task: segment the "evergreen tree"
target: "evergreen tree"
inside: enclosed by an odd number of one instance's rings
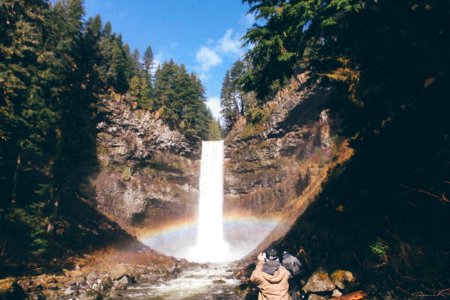
[[[25,163],[28,171],[37,168],[42,169],[42,162],[43,152],[41,148],[46,144],[53,119],[53,114],[47,107],[46,99],[40,98],[40,81],[41,67],[39,62],[42,51],[43,20],[48,8],[46,1],[35,1],[31,7],[26,1],[18,1],[8,0],[0,5],[0,93],[2,97],[0,104],[0,188],[3,192],[0,205],[5,206],[16,203],[21,178]]]
[[[143,61],[143,79],[144,79],[142,83],[143,89],[148,89],[148,92],[144,94],[150,99],[153,95],[152,80],[153,82],[152,75],[152,70],[154,63],[154,57],[152,49],[149,45],[144,52]]]
[[[246,103],[247,97],[245,94],[241,85],[241,79],[244,75],[246,71],[245,64],[241,61],[235,62],[230,70],[226,72],[222,85],[221,92],[221,112],[224,118],[226,131],[230,131],[232,127],[240,115],[245,115],[248,105]]]
[[[233,88],[230,73],[231,72],[227,71],[224,78],[222,85],[220,98],[221,102],[221,113],[224,119],[226,131],[230,131],[232,127],[236,120],[236,106],[233,97]]]
[[[204,89],[200,81],[195,74],[189,74],[184,65],[179,66],[171,60],[170,60],[157,69],[155,76],[155,95],[154,106],[159,112],[162,118],[173,128],[179,129],[188,136],[194,139],[207,139],[209,123],[212,119],[205,104]]]

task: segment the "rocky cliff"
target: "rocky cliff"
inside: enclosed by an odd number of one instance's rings
[[[225,213],[279,219],[280,223],[260,247],[261,248],[284,236],[295,221],[306,209],[319,193],[331,170],[351,156],[353,152],[347,146],[347,142],[338,136],[336,129],[339,125],[338,119],[332,117],[326,108],[332,94],[331,89],[319,88],[316,82],[305,82],[304,77],[299,76],[277,94],[272,101],[268,102],[263,109],[264,116],[260,122],[251,124],[242,118],[226,140]]]
[[[101,166],[100,170],[93,180],[96,191],[96,204],[99,210],[113,218],[126,227],[150,227],[175,218],[185,218],[193,213],[198,192],[199,152],[199,145],[186,139],[181,133],[172,130],[159,119],[158,115],[146,110],[134,110],[127,102],[113,101],[105,101],[104,106],[105,117],[103,122],[98,124],[97,156]]]
[[[282,236],[320,191],[330,169],[351,155],[344,140],[340,139],[335,130],[339,122],[330,115],[326,107],[332,93],[330,89],[319,88],[316,82],[306,82],[298,77],[279,92],[260,112],[264,116],[255,123],[243,118],[239,120],[225,141],[225,214],[266,218],[281,220],[278,227],[267,240],[268,243]],[[96,189],[96,204],[100,210],[130,229],[137,228],[148,230],[178,220],[188,220],[195,217],[197,203],[200,148],[198,144],[186,140],[184,136],[168,127],[152,112],[141,110],[135,110],[123,102],[110,101],[105,106],[105,120],[98,125],[98,158],[101,168],[93,181]]]

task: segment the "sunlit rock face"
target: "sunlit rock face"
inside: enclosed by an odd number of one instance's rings
[[[104,103],[105,121],[98,124],[97,156],[101,167],[99,173],[92,179],[96,192],[96,204],[99,210],[113,218],[121,224],[125,226],[143,227],[152,226],[179,218],[183,218],[194,215],[198,192],[199,155],[200,151],[199,145],[188,141],[182,134],[169,128],[154,114],[148,111],[132,109],[125,101],[109,101]]]
[[[294,80],[291,85],[280,91],[273,100],[266,105],[267,119],[263,124],[255,125],[249,124],[242,120],[227,139],[225,174],[225,187],[226,211],[236,210],[245,211],[253,215],[280,214],[289,202],[299,197],[310,183],[312,178],[318,175],[319,170],[332,160],[336,147],[330,139],[331,126],[335,125],[328,112],[323,107],[329,99],[332,91],[318,88],[312,85],[302,87]]]
[[[264,218],[277,218],[281,220],[250,255],[254,255],[285,235],[296,221],[316,198],[332,169],[350,157],[352,152],[347,146],[346,141],[340,138],[337,133],[339,123],[326,108],[333,90],[321,88],[315,82],[299,83],[303,80],[292,80],[292,82],[277,93],[273,100],[269,101],[262,110],[262,122],[252,124],[244,119],[240,120],[226,140],[225,165],[225,214],[237,213],[259,219]]]

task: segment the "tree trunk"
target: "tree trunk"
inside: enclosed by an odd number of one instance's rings
[[[50,191],[50,198],[54,206],[52,214],[49,218],[49,224],[48,222],[47,232],[49,233],[53,233],[54,229],[54,224],[56,220],[58,213],[59,200],[56,198],[55,197],[55,186],[54,177],[52,173],[52,185]]]
[[[17,201],[17,190],[19,174],[21,167],[21,154],[19,153],[16,160],[16,167],[14,172],[12,185],[11,202],[11,207],[13,207],[16,205]]]

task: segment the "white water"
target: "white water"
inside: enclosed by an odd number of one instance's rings
[[[186,226],[151,236],[140,238],[143,243],[164,254],[173,256],[180,259],[185,258],[194,262],[228,262],[237,260],[243,257],[255,248],[273,229],[277,223],[273,220],[239,219],[223,221],[223,207],[224,161],[223,152],[224,148],[223,141],[202,142],[202,147],[198,220],[197,226]]]
[[[221,299],[234,300],[241,300],[242,298],[235,292],[235,288],[241,281],[234,279],[232,271],[235,267],[234,265],[224,264],[209,264],[208,267],[200,266],[192,267],[183,271],[177,278],[165,282],[153,283],[143,283],[128,287],[127,290],[120,291],[120,296],[111,298],[112,300],[119,299],[166,300],[182,299],[185,300],[217,300]]]
[[[231,260],[231,253],[228,245],[224,238],[223,217],[223,185],[224,179],[223,175],[224,148],[223,141],[202,141],[202,147],[199,192],[197,232],[197,244],[189,250],[188,259],[197,262],[225,262]]]

